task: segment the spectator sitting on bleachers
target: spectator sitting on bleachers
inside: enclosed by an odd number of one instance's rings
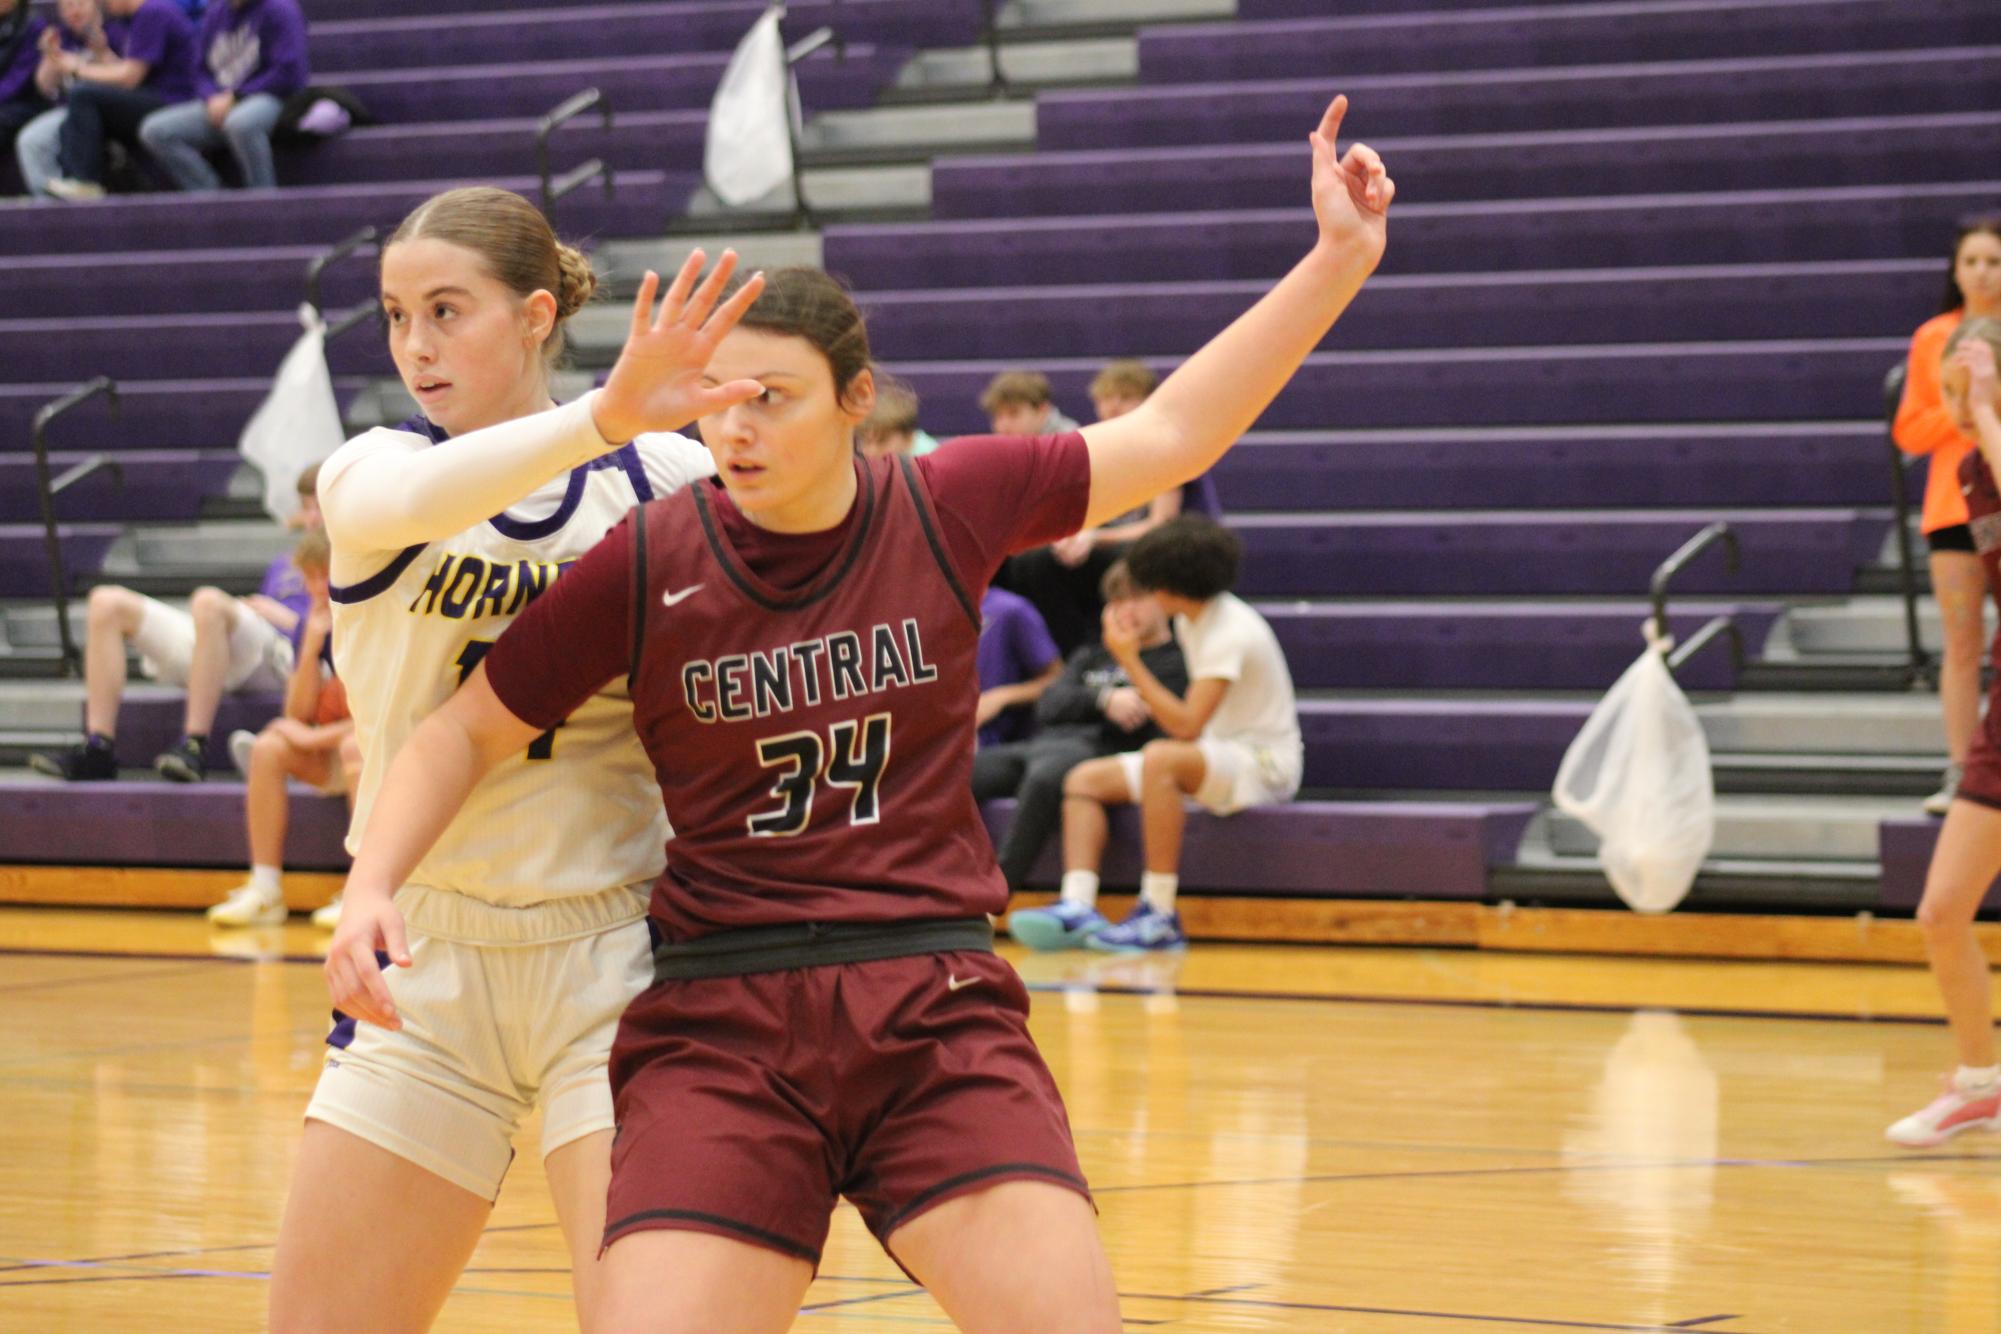
[[[247,188],[273,188],[277,183],[270,142],[286,98],[308,84],[307,24],[296,0],[218,0],[207,9],[198,37],[197,100],[166,107],[147,116],[139,130],[140,139],[174,184],[185,191],[221,189],[221,180],[203,153],[227,144]]]
[[[980,747],[973,760],[972,783],[976,801],[1011,796],[1017,800],[1014,816],[997,849],[998,862],[1011,891],[1020,889],[1050,836],[1060,826],[1064,779],[1073,767],[1087,760],[1137,749],[1163,736],[1126,672],[1107,648],[1096,643],[1077,649],[1065,662],[1061,678],[1042,695],[1036,706],[1037,733],[1027,740]],[[1117,620],[1135,642],[1140,659],[1166,690],[1185,694],[1189,682],[1182,653],[1156,600],[1136,590],[1124,561],[1107,570],[1103,589],[1107,620]]]
[[[1096,641],[1104,604],[1098,592],[1106,571],[1142,535],[1184,511],[1184,495],[1202,488],[1206,477],[1173,489],[1097,528],[1084,530],[1050,545],[1014,556],[1006,566],[1003,585],[1033,602],[1044,617],[1059,647],[1066,655]],[[1118,418],[1140,406],[1159,384],[1158,376],[1142,361],[1125,359],[1106,363],[1089,387],[1098,422]]]
[[[1062,673],[1063,661],[1039,614],[1026,600],[991,586],[980,603],[982,621],[976,657],[980,690],[976,711],[978,745],[984,747],[1021,739],[1033,728],[1033,706]]]
[[[102,197],[106,142],[114,140],[136,150],[140,125],[155,110],[194,98],[196,63],[195,30],[175,0],[104,0],[109,15],[128,21],[123,54],[64,57],[65,69],[73,81],[62,121],[59,175],[47,182],[46,193],[63,200],[82,200]]]
[[[34,76],[41,61],[40,36],[49,29],[46,21],[29,13],[27,0],[0,0],[0,141],[10,145],[21,129],[49,108],[50,102],[36,85]]]
[[[86,652],[86,741],[62,753],[31,757],[31,768],[68,781],[99,781],[117,778],[114,742],[116,723],[126,679],[128,642],[150,678],[187,689],[182,740],[154,760],[155,771],[171,781],[194,782],[206,777],[205,746],[223,691],[279,691],[289,677],[309,600],[306,584],[288,554],[270,562],[259,593],[240,599],[209,585],[195,589],[186,612],[126,588],[102,584],[89,595]],[[321,525],[316,490],[318,465],[313,465],[297,479],[301,506],[294,525],[316,529]]]
[[[1054,406],[1048,377],[1038,372],[1013,369],[996,375],[981,394],[979,402],[995,435],[1051,435],[1076,431],[1080,425]]]
[[[323,530],[307,531],[292,557],[310,595],[294,666],[286,685],[282,715],[254,734],[244,729],[232,733],[228,748],[246,780],[245,806],[251,864],[248,881],[207,911],[208,920],[223,926],[269,925],[286,920],[282,881],[283,851],[289,816],[288,780],[296,778],[328,794],[351,798],[361,762],[344,689],[333,673],[328,641],[332,621],[328,597],[330,546]],[[314,913],[313,924],[329,930],[338,925],[339,897]]]
[[[1033,949],[1088,947],[1113,953],[1176,949],[1187,942],[1176,907],[1186,796],[1220,817],[1257,805],[1290,801],[1302,783],[1303,749],[1291,676],[1276,636],[1264,618],[1230,591],[1236,580],[1242,545],[1233,533],[1206,519],[1182,515],[1135,542],[1126,560],[1133,580],[1175,618],[1190,684],[1184,697],[1163,686],[1141,659],[1138,640],[1120,619],[1105,616],[1104,645],[1125,670],[1168,739],[1150,742],[1141,751],[1093,760],[1072,769],[1064,786],[1064,873],[1059,904],[1013,915],[1010,931]],[[1144,864],[1140,903],[1122,924],[1111,926],[1096,909],[1100,867],[1108,834],[1107,805],[1135,802],[1142,807]]]
[[[1988,599],[1985,576],[1968,523],[1968,508],[1959,483],[1960,464],[1975,448],[1958,428],[1941,395],[1940,351],[1964,319],[2001,317],[2001,214],[1967,219],[1954,238],[1942,312],[1919,327],[1912,340],[1903,394],[1891,431],[1897,444],[1905,453],[1929,457],[1921,524],[1929,549],[1929,572],[1942,623],[1943,645],[1939,686],[1949,763],[1942,787],[1924,801],[1926,812],[1943,817],[1949,807],[1980,719],[1981,673],[1986,647],[1984,612]]]
[[[863,455],[870,458],[899,454],[920,457],[935,451],[939,442],[919,427],[919,401],[915,393],[905,381],[877,367],[873,376],[876,390],[874,406],[857,429],[858,446]]]
[[[29,118],[19,126],[13,147],[26,195],[45,196],[47,183],[61,172],[58,163],[65,99],[69,90],[71,61],[87,55],[97,59],[114,59],[125,38],[123,23],[106,23],[99,0],[59,0],[55,24],[29,19],[30,26],[36,27],[29,90],[5,105],[30,110]],[[26,0],[21,0],[21,12],[25,14]]]

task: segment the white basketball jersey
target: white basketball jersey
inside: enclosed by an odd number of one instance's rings
[[[389,765],[416,726],[453,693],[519,612],[638,503],[715,472],[706,448],[677,434],[644,437],[550,482],[502,514],[451,537],[388,554],[373,575],[358,579],[351,560],[336,559],[347,584],[332,589],[333,641],[337,672],[346,687],[363,760],[347,847],[356,853]],[[668,828],[654,773],[631,724],[631,702],[621,678],[520,754],[501,761],[477,784],[461,811],[409,878],[409,883],[453,891],[500,906],[517,907],[651,880],[662,871]],[[396,430],[374,430],[344,445],[343,451],[428,446],[422,418]]]

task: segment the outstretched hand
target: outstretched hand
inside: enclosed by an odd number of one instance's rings
[[[635,300],[630,330],[619,358],[592,408],[599,432],[612,443],[625,443],[641,433],[677,430],[698,418],[759,396],[764,390],[755,380],[741,380],[705,387],[701,379],[713,352],[763,290],[763,274],[754,275],[718,309],[717,301],[737,263],[734,251],[726,250],[707,279],[696,286],[706,256],[699,249],[690,254],[655,312],[660,280],[656,272],[648,270]]]
[[[1997,389],[2001,389],[2001,372],[1997,372],[1996,356],[1993,348],[1984,339],[1968,338],[1956,349],[1952,361],[1955,366],[1965,368],[1969,374],[1969,401],[1976,404],[1996,402]]]
[[[1362,246],[1373,260],[1380,258],[1386,242],[1386,217],[1396,189],[1379,155],[1365,144],[1351,143],[1345,155],[1337,156],[1336,139],[1349,105],[1345,95],[1335,96],[1318,129],[1309,136],[1313,154],[1312,198],[1322,244],[1343,248]]]

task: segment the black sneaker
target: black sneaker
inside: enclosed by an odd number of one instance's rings
[[[67,781],[104,781],[116,779],[118,772],[114,754],[108,747],[83,744],[54,754],[37,754],[29,757],[28,766],[36,772]]]
[[[184,737],[174,748],[156,757],[153,768],[162,777],[172,782],[193,783],[204,781],[206,774],[206,764],[203,745],[199,740]]]

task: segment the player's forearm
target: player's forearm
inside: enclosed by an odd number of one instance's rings
[[[599,433],[591,417],[594,391],[569,404],[459,436],[428,449],[408,453],[380,452],[356,461],[322,489],[321,504],[328,532],[337,547],[385,551],[437,540],[472,527],[515,504],[553,478],[610,451],[612,447]]]

